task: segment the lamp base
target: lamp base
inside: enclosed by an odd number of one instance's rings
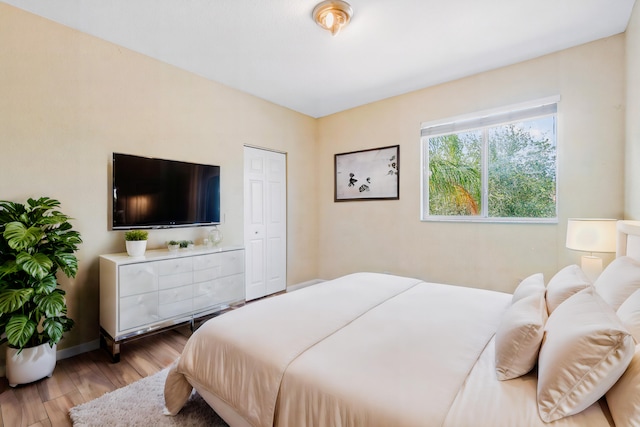
[[[603,262],[601,257],[585,255],[581,257],[581,267],[589,279],[594,282],[602,272],[603,268]]]

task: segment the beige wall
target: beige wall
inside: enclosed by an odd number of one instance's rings
[[[0,198],[17,201],[44,195],[61,200],[63,211],[76,219],[72,222],[85,240],[79,252],[80,269],[76,280],[65,284],[70,316],[78,323],[59,346],[63,348],[93,341],[98,337],[98,254],[124,251],[123,232],[108,231],[110,157],[113,151],[221,165],[222,200],[224,244],[243,244],[243,143],[286,152],[288,157],[288,284],[294,284],[317,277],[317,231],[314,225],[317,215],[317,200],[315,196],[316,120],[212,82],[130,51],[0,3]],[[204,228],[151,231],[148,246],[152,248],[162,247],[167,239],[201,240],[208,230]]]
[[[627,94],[626,139],[626,160],[625,169],[626,173],[625,204],[625,219],[631,219],[640,220],[640,4],[636,2],[626,33],[627,58],[626,69]]]
[[[620,35],[533,60],[375,103],[319,119],[320,273],[323,278],[332,278],[350,272],[364,270],[414,276],[427,280],[509,291],[514,289],[519,280],[533,273],[543,272],[548,279],[560,267],[572,262],[579,262],[579,255],[564,248],[567,217],[622,217],[624,202],[623,187],[625,92],[624,78],[625,36]],[[558,136],[559,224],[550,225],[420,222],[420,123],[546,97],[560,94]],[[400,144],[400,201],[333,202],[333,169],[334,153]]]

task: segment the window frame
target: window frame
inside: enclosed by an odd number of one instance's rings
[[[424,222],[469,222],[557,224],[558,220],[559,157],[558,110],[560,96],[553,96],[537,100],[434,121],[422,123],[420,136],[421,162],[421,184],[420,219]],[[481,164],[482,206],[480,215],[429,215],[429,139],[433,137],[484,129],[501,124],[505,125],[519,121],[531,120],[540,117],[548,116],[555,115],[555,149],[556,153],[555,168],[555,185],[556,189],[555,216],[546,218],[528,217],[488,217],[488,197],[489,163],[487,159],[488,144],[483,143]],[[546,113],[538,114],[539,110]]]

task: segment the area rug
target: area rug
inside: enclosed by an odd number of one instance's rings
[[[168,370],[168,368],[153,375],[111,392],[91,401],[72,408],[69,412],[73,425],[77,427],[108,426],[159,426],[198,427],[202,426],[223,427],[229,427],[208,405],[197,393],[193,393],[179,414],[173,417],[164,415],[164,385]]]

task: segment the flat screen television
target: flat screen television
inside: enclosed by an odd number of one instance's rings
[[[112,229],[153,228],[162,228],[211,225],[220,223],[220,166],[168,160],[117,153],[113,153],[112,171],[113,175],[112,198],[113,196]]]

